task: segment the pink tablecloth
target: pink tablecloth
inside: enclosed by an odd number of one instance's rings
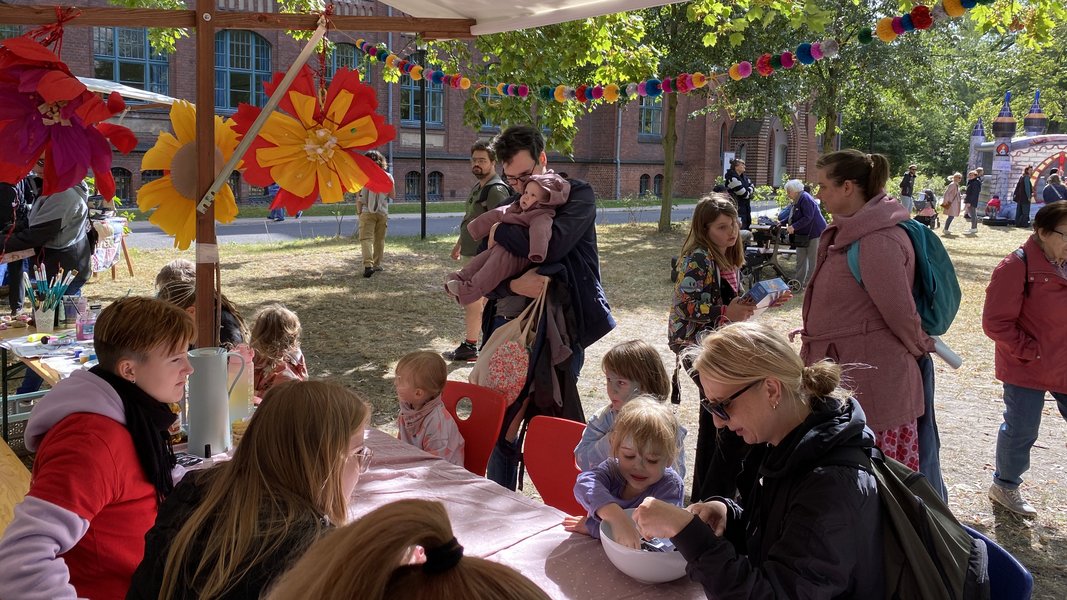
[[[490,559],[513,567],[541,586],[550,597],[557,599],[640,599],[661,600],[706,598],[699,586],[685,580],[656,586],[640,584],[615,569],[596,540],[564,531],[560,524],[565,515],[556,509],[505,489],[496,484],[437,458],[377,430],[369,430],[366,443],[374,453],[370,470],[362,476],[348,511],[353,518],[396,500],[412,498],[442,501],[448,511],[456,536],[468,554]]]

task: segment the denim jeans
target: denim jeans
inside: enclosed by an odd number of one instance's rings
[[[1004,420],[998,432],[995,463],[994,483],[1009,489],[1017,489],[1022,482],[1022,474],[1028,470],[1030,465],[1030,450],[1037,439],[1044,403],[1045,390],[1032,389],[1003,383],[1005,409],[1003,414]],[[1067,420],[1067,394],[1051,392],[1057,403],[1060,414]]]
[[[947,488],[944,483],[941,468],[939,455],[940,443],[935,414],[935,372],[932,358],[929,354],[925,354],[917,360],[923,384],[924,400],[924,414],[917,419],[917,427],[920,471],[927,479],[933,489],[947,502]]]

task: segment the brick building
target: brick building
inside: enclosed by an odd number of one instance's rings
[[[780,184],[783,174],[803,178],[813,173],[816,154],[815,118],[802,107],[789,124],[774,117],[733,121],[725,113],[686,119],[707,101],[695,95],[680,95],[674,196],[695,197],[710,190],[724,170],[723,157],[727,151],[746,159],[749,175],[757,185]],[[591,182],[599,197],[610,198],[662,192],[663,168],[662,134],[666,113],[658,100],[644,98],[624,104],[603,104],[580,120],[572,156],[550,155],[549,162],[557,170]],[[67,26],[61,56],[76,75],[106,79],[195,102],[195,51],[192,37],[180,40],[173,55],[157,56],[152,53],[145,29]],[[239,102],[265,103],[260,83],[294,62],[302,45],[279,30],[223,30],[216,35],[216,113],[226,115],[234,113]],[[473,183],[469,168],[469,148],[476,139],[492,137],[499,129],[488,125],[474,131],[463,123],[463,104],[471,92],[435,86],[427,91],[427,149],[428,193],[431,200],[464,199]],[[397,84],[387,84],[379,77],[384,65],[370,62],[368,81],[378,92],[380,110],[398,130],[397,138],[384,149],[396,180],[398,200],[417,199],[419,176],[419,100],[417,84],[405,77]],[[158,132],[170,126],[165,108],[128,111],[121,119],[140,139],[135,151],[126,156],[115,153],[113,168],[120,198],[131,201],[140,185],[162,174],[139,170],[143,153],[154,144]],[[360,66],[362,56],[354,42],[360,37],[398,49],[412,46],[403,34],[361,34],[357,32],[330,32],[336,48],[326,69]],[[366,0],[334,0],[338,14],[385,15],[391,10],[382,3]],[[273,0],[218,0],[219,9],[270,12],[276,9]],[[240,201],[263,195],[263,190],[248,185],[235,173],[231,180]],[[0,25],[0,39],[22,33],[26,28]],[[107,6],[106,0],[81,0],[76,4]]]

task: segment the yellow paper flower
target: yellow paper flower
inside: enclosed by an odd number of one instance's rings
[[[178,100],[171,106],[170,117],[174,134],[161,132],[155,146],[145,153],[141,166],[142,170],[163,170],[164,176],[141,187],[136,194],[139,209],[146,212],[155,208],[148,220],[175,238],[175,248],[188,249],[196,234],[196,206],[200,199],[197,193],[196,108],[189,102]],[[215,177],[232,155],[238,143],[232,120],[215,116]],[[228,184],[224,184],[215,197],[214,203],[216,220],[222,223],[233,222],[238,212],[233,192]]]

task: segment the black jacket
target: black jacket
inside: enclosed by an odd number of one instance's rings
[[[909,172],[904,175],[900,184],[900,189],[901,195],[909,197],[913,196],[914,182],[917,177]]]
[[[156,600],[159,596],[170,545],[185,522],[200,504],[206,491],[205,479],[210,470],[189,472],[161,506],[155,524],[145,537],[145,555],[133,575],[127,600]],[[324,520],[308,514],[303,521],[292,524],[289,538],[280,549],[252,566],[248,572],[221,600],[238,600],[259,598],[263,591],[300,558],[307,549],[327,527]],[[175,598],[196,600],[199,596],[188,572],[182,580]],[[199,553],[208,535],[213,535],[211,524],[203,528],[195,544],[194,553]]]
[[[977,206],[978,204],[982,186],[982,181],[977,177],[967,181],[964,203],[968,205]]]
[[[883,594],[883,542],[880,505],[875,477],[868,472],[845,466],[812,467],[823,456],[839,446],[872,447],[874,436],[865,426],[865,417],[858,403],[853,399],[838,409],[825,409],[814,412],[776,447],[769,448],[760,470],[761,480],[747,497],[748,506],[745,510],[730,500],[725,538],[717,538],[709,527],[695,517],[673,540],[688,562],[687,571],[691,579],[701,584],[709,598],[880,598]]]
[[[748,206],[754,193],[754,186],[745,174],[739,174],[732,168],[726,171],[724,178],[725,185],[730,196],[738,206]]]

